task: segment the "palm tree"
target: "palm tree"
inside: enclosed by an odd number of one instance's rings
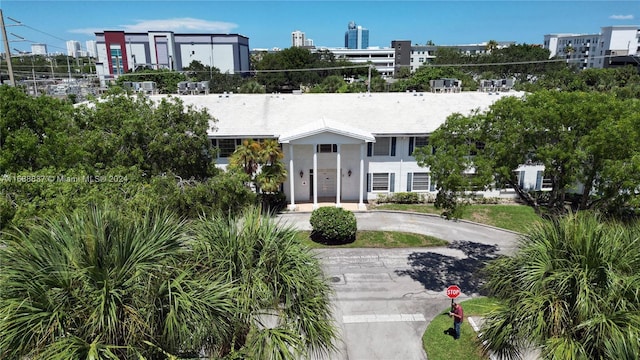
[[[193,254],[199,254],[198,262],[211,268],[212,272],[223,276],[226,282],[237,284],[239,288],[235,301],[239,310],[231,319],[233,326],[233,341],[223,354],[232,358],[269,359],[298,359],[313,355],[328,355],[334,348],[336,334],[330,310],[330,289],[316,257],[296,239],[296,232],[292,228],[282,227],[268,216],[264,216],[258,208],[247,210],[240,219],[219,217],[201,219],[196,228],[197,239]]]
[[[342,76],[336,75],[332,75],[327,77],[323,80],[321,85],[326,93],[336,93],[341,87],[345,85],[345,82]]]
[[[201,351],[214,353],[230,342],[233,327],[229,320],[235,312],[234,287],[209,272],[202,271],[198,264],[188,260],[191,253],[187,246],[190,240],[185,223],[166,212],[147,213],[143,218],[132,218],[110,207],[79,211],[60,219],[49,218],[22,231],[6,234],[0,249],[0,334],[0,358],[19,359],[105,359],[187,357],[196,355]]]
[[[288,172],[282,162],[278,162],[268,165],[264,165],[261,169],[260,173],[256,177],[256,181],[261,192],[266,193],[275,193],[280,190],[280,186],[285,180],[286,182]]]
[[[256,81],[251,81],[245,82],[240,88],[239,92],[242,93],[256,94],[261,93],[265,93],[265,86],[262,85]]]
[[[498,43],[496,40],[490,40],[486,43],[485,47],[486,51],[490,53],[497,49],[498,49],[499,44]]]
[[[256,172],[258,170],[261,158],[261,147],[260,143],[251,139],[245,139],[240,146],[238,146],[230,158],[229,163],[230,167],[241,169],[253,179],[253,176]]]
[[[273,193],[278,192],[280,185],[287,179],[287,172],[285,166],[281,161],[284,155],[278,141],[274,139],[265,139],[261,144],[261,148],[260,152],[261,156],[261,168],[259,173],[256,178],[260,190],[269,193]]]
[[[640,265],[640,225],[625,227],[619,224],[603,223],[597,216],[580,214],[540,225],[522,238],[521,248],[515,256],[498,260],[489,266],[489,280],[487,284],[491,294],[504,301],[504,307],[488,318],[482,331],[486,349],[509,358],[519,355],[519,349],[531,346],[539,348],[543,357],[550,359],[638,359],[640,354]]]
[[[266,139],[261,142],[255,141],[251,139],[246,139],[236,150],[232,155],[230,159],[230,169],[240,169],[248,175],[257,192],[263,191],[269,193],[274,193],[279,191],[279,187],[287,179],[287,172],[285,166],[281,161],[284,155],[278,141],[274,139]]]

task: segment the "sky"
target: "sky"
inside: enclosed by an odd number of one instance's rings
[[[117,0],[52,0],[42,1],[20,0],[0,0],[11,50],[31,51],[31,43],[45,43],[50,53],[59,52],[66,53],[66,40],[78,40],[84,50],[86,40],[95,40],[95,33],[107,30],[123,30],[128,32],[171,31],[178,33],[222,33],[239,34],[249,37],[249,48],[287,48],[291,46],[291,31],[300,30],[319,47],[344,47],[344,32],[351,21],[369,30],[369,46],[390,47],[392,40],[410,40],[412,44],[426,44],[429,40],[438,45],[479,44],[491,40],[542,45],[545,34],[562,33],[594,34],[600,32],[601,26],[640,25],[640,1],[539,0],[493,1],[381,0],[377,1],[269,0],[254,1],[244,0]]]

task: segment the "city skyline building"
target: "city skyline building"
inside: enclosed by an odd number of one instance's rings
[[[76,58],[81,56],[81,49],[80,42],[74,40],[70,40],[66,42],[67,51],[67,55]]]
[[[348,28],[345,34],[345,48],[350,49],[365,49],[369,47],[369,30],[358,25],[353,21],[348,24]]]
[[[35,43],[31,45],[31,51],[33,55],[46,55],[48,54],[47,45],[45,44],[39,43]]]
[[[85,42],[87,56],[94,58],[98,57],[97,56],[97,44],[95,40],[89,40]]]
[[[297,30],[291,33],[292,42],[291,43],[292,47],[301,47],[305,46],[305,33],[301,31]]]
[[[244,74],[249,72],[249,38],[236,34],[214,34],[176,33],[169,31],[130,32],[120,31],[95,32],[97,49],[96,64],[96,70],[101,83],[142,67],[157,70],[164,69],[180,71],[195,61],[199,62],[203,65],[218,69],[221,73],[238,74]]]
[[[572,63],[582,69],[591,68],[602,68],[607,67],[612,57],[619,56],[634,56],[638,55],[640,48],[639,38],[640,34],[640,26],[636,25],[628,26],[611,26],[601,27],[601,33],[581,34],[574,34],[570,33],[562,34],[545,34],[543,46],[550,51],[550,57],[555,57],[566,58],[568,62]]]

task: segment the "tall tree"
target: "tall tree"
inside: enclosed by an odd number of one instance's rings
[[[269,193],[278,192],[280,185],[287,179],[287,172],[281,160],[284,156],[279,143],[274,139],[266,139],[262,141],[255,141],[251,139],[245,139],[242,143],[231,156],[229,162],[230,169],[239,169],[248,175],[257,192],[265,191]]]
[[[59,359],[87,358],[100,359],[195,357],[202,351],[212,353],[230,343],[233,326],[230,320],[235,312],[233,284],[222,279],[213,272],[203,271],[201,264],[189,260],[191,255],[188,247],[190,240],[186,224],[167,212],[150,212],[141,217],[132,217],[112,207],[81,210],[63,218],[46,218],[42,223],[29,226],[7,237],[0,248],[0,261],[3,265],[0,277],[0,323],[2,358]]]
[[[636,271],[640,266],[640,226],[624,227],[618,224],[604,223],[601,219],[590,214],[570,215],[558,221],[541,223],[529,233],[522,237],[519,251],[515,256],[497,260],[486,269],[489,276],[487,287],[492,295],[503,301],[503,306],[487,319],[482,329],[484,346],[491,351],[508,358],[514,358],[523,349],[529,347],[539,348],[545,359],[636,359],[640,358],[640,274]]]
[[[83,134],[82,141],[87,154],[84,160],[90,168],[102,168],[121,166],[127,167],[135,166],[151,175],[155,175],[170,172],[186,179],[193,178],[202,179],[214,173],[213,150],[207,134],[211,122],[216,122],[206,111],[184,106],[178,98],[168,98],[156,103],[142,96],[131,96],[121,93],[115,93],[94,102],[89,106],[82,106],[78,111],[77,120]]]
[[[233,170],[233,168],[242,170],[246,174],[253,180],[256,172],[258,171],[262,156],[261,151],[261,146],[260,142],[250,139],[244,139],[241,145],[237,147],[229,160],[229,165]]]
[[[261,168],[260,172],[257,176],[258,185],[261,191],[271,193],[278,192],[281,184],[287,179],[287,171],[282,161],[284,155],[280,145],[276,139],[266,139],[262,141],[260,150],[261,160]]]
[[[435,181],[442,190],[460,194],[479,186],[512,187],[525,202],[539,211],[564,212],[568,192],[578,192],[580,200],[575,206],[580,209],[599,208],[609,211],[618,206],[633,207],[640,199],[634,170],[638,165],[639,150],[638,111],[640,104],[637,100],[620,100],[610,94],[553,91],[530,94],[522,99],[508,97],[497,101],[486,113],[478,113],[465,117],[458,115],[450,116],[442,127],[435,131],[430,138],[431,144],[437,148],[435,154],[424,148],[417,149],[415,155],[420,166],[430,166]],[[542,199],[534,189],[521,188],[516,170],[523,164],[535,164],[544,165],[544,175],[550,182],[551,189]],[[460,183],[448,181],[451,177],[466,171],[473,174],[478,183]],[[468,144],[456,142],[449,139],[469,139],[471,144],[482,144],[480,148],[470,149]],[[620,172],[624,168],[624,177]]]
[[[317,63],[318,57],[306,49],[298,47],[291,47],[278,52],[265,54],[260,62],[255,66],[258,72],[257,79],[260,83],[265,84],[268,92],[278,91],[283,92],[290,92],[293,90],[299,89],[301,85],[313,85],[318,83],[320,78],[316,71],[297,71],[295,70],[310,69]],[[272,70],[282,70],[282,72],[268,72]],[[259,72],[264,69],[266,72]]]
[[[233,358],[268,359],[291,359],[308,358],[313,354],[326,354],[333,351],[336,332],[332,319],[329,295],[332,290],[324,277],[318,260],[307,248],[297,241],[294,229],[280,226],[272,219],[262,215],[258,209],[250,209],[240,218],[219,217],[203,219],[197,225],[197,240],[194,253],[198,259],[197,263],[209,265],[212,274],[220,274],[229,283],[236,284],[239,288],[235,302],[238,310],[230,319],[233,326],[233,340],[221,355],[229,355]]]
[[[5,85],[0,87],[0,171],[9,173],[24,170],[36,171],[46,167],[72,167],[77,165],[86,154],[76,140],[79,134],[79,129],[73,118],[74,109],[70,103],[47,96],[32,97],[17,88]]]
[[[490,53],[497,49],[498,49],[498,45],[499,45],[497,41],[492,39],[487,42],[485,46],[485,50]]]

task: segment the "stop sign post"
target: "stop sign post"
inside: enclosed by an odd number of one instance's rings
[[[461,291],[460,287],[459,287],[456,285],[451,285],[447,288],[446,293],[446,294],[451,300],[452,306],[454,302],[454,299],[458,297],[460,295]]]

